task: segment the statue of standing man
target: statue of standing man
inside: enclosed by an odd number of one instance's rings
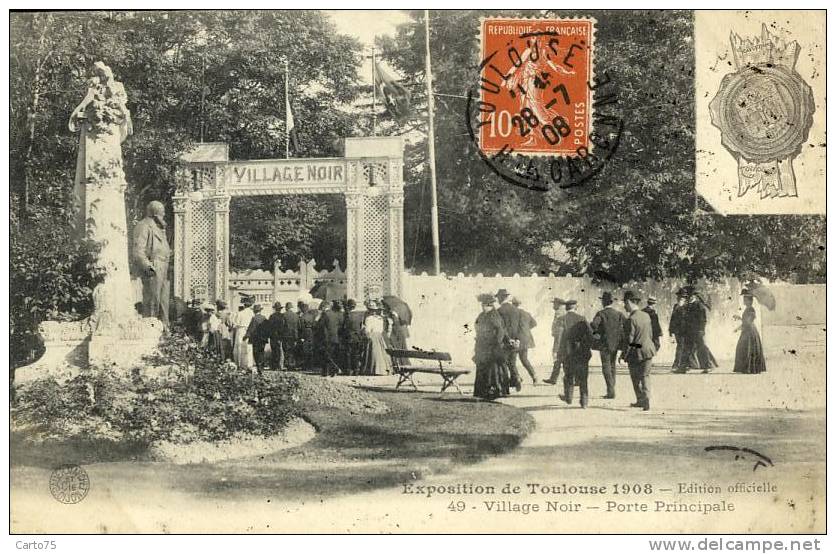
[[[136,224],[133,234],[133,247],[134,261],[142,279],[143,303],[143,317],[158,317],[167,328],[168,324],[169,287],[168,272],[170,249],[167,237],[165,219],[165,210],[163,204],[158,201],[150,201],[146,208],[146,217]]]

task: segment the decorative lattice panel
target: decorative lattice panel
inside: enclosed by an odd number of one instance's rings
[[[211,201],[202,201],[193,203],[192,222],[190,232],[191,246],[190,251],[191,277],[190,290],[185,291],[187,294],[202,298],[214,298],[213,264],[215,249],[215,215],[214,206]]]
[[[389,227],[387,202],[385,196],[372,196],[364,199],[363,245],[362,273],[364,285],[380,286],[388,292],[388,274],[389,258],[388,231]]]
[[[388,168],[386,163],[379,162],[375,163],[363,163],[363,181],[370,185],[381,185],[388,182]]]

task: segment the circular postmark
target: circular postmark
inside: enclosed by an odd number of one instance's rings
[[[490,18],[481,20],[482,60],[479,66],[479,82],[468,91],[465,118],[468,132],[481,158],[492,171],[511,184],[532,190],[547,191],[554,187],[566,189],[583,185],[600,172],[617,151],[625,121],[617,114],[618,92],[615,80],[605,70],[598,78],[593,71],[594,19],[527,19]]]
[[[66,504],[75,504],[81,502],[88,494],[90,487],[90,482],[89,477],[85,470],[80,466],[71,464],[58,467],[52,472],[49,483],[50,492],[55,499],[60,502]]]

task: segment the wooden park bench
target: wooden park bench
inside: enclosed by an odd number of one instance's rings
[[[413,379],[413,373],[421,373],[438,374],[444,379],[441,389],[442,393],[451,386],[455,387],[461,395],[463,393],[456,383],[456,378],[471,372],[466,369],[456,369],[451,367],[452,359],[450,353],[414,349],[410,350],[386,349],[387,354],[391,357],[394,373],[400,377],[396,386],[396,390],[405,382],[409,381],[417,392],[418,388]],[[422,366],[410,364],[409,359],[418,360],[431,360],[439,362],[437,367]]]

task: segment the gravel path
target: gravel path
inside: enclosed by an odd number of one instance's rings
[[[557,387],[529,385],[505,402],[530,412],[538,426],[515,451],[472,465],[458,465],[452,472],[370,492],[283,503],[239,490],[232,501],[216,494],[210,500],[165,483],[119,479],[97,473],[95,465],[88,468],[93,486],[108,487],[74,507],[73,518],[66,518],[66,507],[50,500],[48,492],[29,490],[11,497],[15,517],[37,516],[38,521],[59,521],[64,531],[90,530],[90,521],[99,522],[99,529],[194,532],[454,532],[482,530],[498,532],[807,532],[823,530],[825,472],[824,358],[787,356],[769,360],[769,373],[753,376],[731,374],[728,362],[712,374],[673,375],[665,371],[652,376],[653,411],[647,412],[629,408],[633,391],[627,375],[618,375],[617,400],[603,400],[603,379],[598,368],[590,374],[591,404],[587,410],[565,405],[557,397]],[[529,493],[529,485],[563,486],[652,485],[652,494],[591,494]],[[736,511],[654,513],[655,502],[692,504],[703,501],[734,503]],[[753,470],[753,460],[704,449],[718,444],[752,449],[769,457],[775,465]],[[679,483],[718,485],[724,492],[714,495],[677,494]],[[727,487],[740,483],[769,483],[778,489],[769,493],[726,493]],[[13,470],[11,483],[32,483],[45,477],[28,468]],[[479,496],[455,490],[468,485],[494,488],[495,493]],[[497,511],[500,500],[528,506],[528,512]],[[440,384],[431,376],[420,385],[423,390],[438,391]],[[391,377],[371,379],[373,386],[391,386]],[[644,503],[650,505],[648,512],[619,510]],[[457,393],[447,393],[439,400],[458,401]],[[449,489],[428,495],[429,487]],[[502,494],[506,486],[521,492]],[[141,500],[134,503],[114,500],[127,498]],[[608,501],[618,505],[609,511]],[[530,511],[535,503],[541,511]]]

